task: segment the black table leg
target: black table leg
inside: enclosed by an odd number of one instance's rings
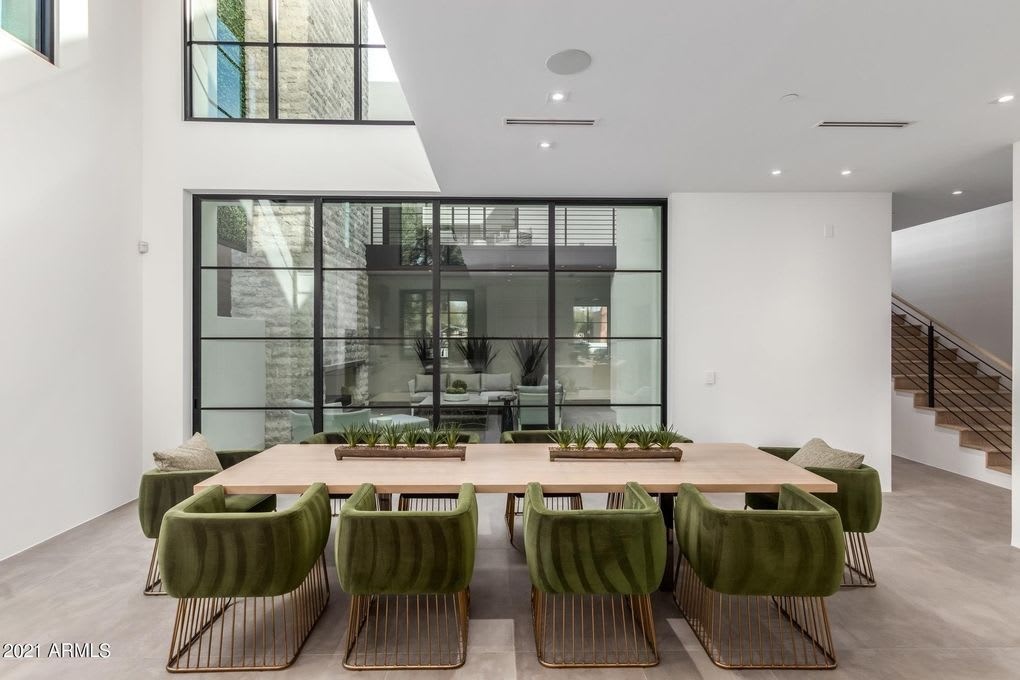
[[[663,592],[671,592],[673,588],[673,579],[675,568],[675,552],[673,522],[674,503],[676,495],[671,493],[661,493],[660,498],[660,508],[666,528],[666,564],[659,590]]]

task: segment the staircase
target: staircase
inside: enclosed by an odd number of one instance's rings
[[[936,425],[958,430],[960,446],[985,452],[987,468],[1009,473],[1011,468],[1012,403],[1011,375],[1005,366],[978,348],[968,349],[967,344],[957,334],[907,303],[894,297],[892,312],[892,375],[896,391],[914,393],[914,407],[934,412]]]

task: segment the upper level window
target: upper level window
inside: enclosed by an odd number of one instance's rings
[[[0,0],[0,29],[10,34],[52,62],[54,53],[54,23],[53,0]]]
[[[412,124],[411,116],[368,0],[188,0],[185,5],[189,20],[186,41],[186,117],[190,120],[249,120],[278,122],[393,123]]]

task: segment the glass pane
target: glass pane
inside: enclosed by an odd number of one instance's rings
[[[313,344],[311,340],[202,340],[201,345],[201,407],[273,407],[312,408]]]
[[[431,299],[432,279],[429,272],[385,272],[333,270],[323,272],[324,294],[323,298],[324,330],[325,337],[398,337],[413,338],[423,334],[431,335],[432,327]]]
[[[204,410],[201,414],[201,431],[215,450],[239,449],[257,449],[262,450],[281,443],[297,443],[311,435],[311,417],[302,413],[286,410]]]
[[[345,340],[327,340],[323,341],[324,367],[324,405],[348,408],[401,408],[410,412],[410,407],[431,394],[433,381],[430,348],[427,344],[421,359],[414,340],[384,340],[349,339]]]
[[[440,212],[440,236],[442,248],[442,265],[452,267],[465,267],[471,269],[548,269],[548,207],[543,205],[442,205]]]
[[[0,0],[0,28],[37,50],[42,50],[38,40],[37,29],[38,18],[37,11],[37,2],[33,0]]]
[[[192,45],[192,116],[199,118],[239,118],[262,119],[267,118],[269,113],[268,94],[268,47],[244,47],[236,45]]]
[[[277,41],[282,42],[309,43],[353,43],[354,33],[353,0],[305,0],[301,2],[278,2]]]
[[[480,336],[497,337],[546,337],[548,333],[548,276],[543,273],[521,272],[464,272],[444,271],[441,280],[442,291],[440,328],[442,335],[450,337]]]
[[[506,394],[511,394],[522,384],[533,386],[548,382],[548,341],[544,338],[509,340],[492,339],[485,337],[445,338],[441,341],[439,353],[442,361],[440,386],[442,392],[459,380],[465,383],[464,389],[470,394],[482,393],[495,400]]]
[[[324,267],[387,269],[405,267],[428,267],[431,263],[432,204],[323,203]]]
[[[264,0],[191,0],[192,16],[192,40],[203,41],[256,42],[266,42],[268,38],[268,3]]]
[[[342,432],[348,425],[355,424],[380,428],[391,425],[399,429],[422,428],[430,428],[432,422],[427,418],[412,414],[410,407],[398,408],[360,408],[354,407],[345,409],[324,409],[323,415],[325,432]]]
[[[314,263],[314,204],[309,202],[253,200],[203,201],[201,205],[202,237],[201,262],[203,266],[255,267],[312,267]]]
[[[571,341],[556,341],[556,381],[564,386],[566,404],[600,403],[651,404],[660,402],[661,340],[625,340],[579,339]]]
[[[362,76],[363,108],[362,117],[367,120],[387,120],[408,121],[412,120],[412,115],[396,74],[387,48],[364,48],[362,52],[361,72]]]
[[[370,2],[366,0],[359,0],[362,2],[361,13],[361,40],[362,44],[373,45],[384,45],[385,41]]]
[[[559,337],[591,338],[624,337],[659,337],[661,330],[661,274],[606,272],[602,273],[557,273],[556,293],[557,303],[556,332]]]
[[[623,407],[617,406],[563,406],[561,419],[563,427],[572,427],[584,424],[588,425],[602,423],[624,427],[651,426],[660,426],[660,407],[654,406]],[[682,435],[684,430],[679,429]]]
[[[314,272],[306,270],[278,270],[218,269],[201,272],[202,311],[201,330],[204,337],[311,337],[313,333]]]
[[[281,119],[349,120],[354,118],[354,49],[325,47],[319,48],[291,47],[279,47],[277,51],[278,85],[279,95],[278,112]]]
[[[661,268],[661,238],[660,207],[562,206],[556,209],[556,268],[611,269],[646,269],[657,270]]]

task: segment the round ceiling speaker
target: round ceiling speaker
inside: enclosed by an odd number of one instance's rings
[[[554,54],[547,59],[546,66],[553,73],[559,75],[571,75],[579,73],[585,70],[590,66],[592,59],[590,54],[580,49],[567,49]]]

